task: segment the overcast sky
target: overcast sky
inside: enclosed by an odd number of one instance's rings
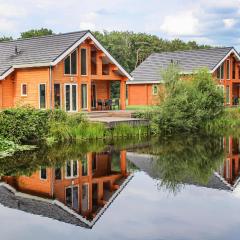
[[[144,32],[154,34],[167,39],[179,38],[183,40],[196,40],[198,43],[222,46],[234,46],[240,50],[240,0],[86,0],[0,0],[0,35],[18,37],[20,32],[35,28],[47,27],[53,29],[54,32],[68,32],[88,29],[93,30],[119,30],[128,30],[138,32]]]

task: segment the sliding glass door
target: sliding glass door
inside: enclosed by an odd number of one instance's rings
[[[77,84],[65,84],[65,110],[71,112],[76,112],[77,110]]]

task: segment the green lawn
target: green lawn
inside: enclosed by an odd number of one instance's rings
[[[127,108],[125,109],[130,110],[152,110],[157,108],[157,106],[153,106],[141,105],[129,105],[125,107]]]

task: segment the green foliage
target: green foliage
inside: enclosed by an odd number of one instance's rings
[[[21,35],[21,38],[25,39],[26,38],[36,37],[50,35],[54,34],[52,30],[50,29],[44,28],[40,28],[42,29],[33,29],[23,32],[19,35]]]
[[[44,139],[48,132],[49,128],[48,121],[50,113],[49,111],[34,110],[36,109],[25,107],[27,108],[17,108],[5,110],[0,113],[0,136],[7,139],[11,140],[17,143],[21,143],[34,141],[35,142]]]
[[[97,38],[103,45],[125,68],[128,72],[132,72],[135,68],[138,65],[142,62],[151,54],[155,52],[159,52],[181,50],[187,50],[205,48],[209,48],[209,46],[203,45],[199,45],[194,41],[184,42],[178,39],[172,40],[165,40],[157,36],[144,33],[136,33],[127,31],[123,32],[115,31],[110,32],[104,31],[103,33],[99,32],[94,32],[94,34]]]
[[[164,100],[160,106],[159,112],[154,116],[153,120],[154,124],[159,126],[159,130],[164,133],[171,134],[175,132],[190,132],[197,131],[203,128],[207,122],[220,117],[223,111],[223,96],[222,91],[218,88],[207,69],[202,69],[194,73],[191,80],[181,80],[174,66],[170,66],[163,75],[163,79],[166,83],[166,95]],[[170,76],[172,71],[172,77]]]
[[[13,39],[10,35],[10,37],[3,36],[1,37],[0,38],[0,42],[13,40]]]
[[[168,189],[170,191],[175,193],[185,184],[193,183],[197,184],[206,185],[213,173],[213,170],[217,169],[223,164],[224,158],[223,146],[219,144],[220,140],[219,138],[206,136],[205,137],[187,136],[183,135],[169,139],[165,139],[161,141],[156,145],[152,147],[152,152],[156,157],[153,163],[152,167],[154,175],[161,179],[159,182],[159,187],[163,187]]]
[[[235,137],[240,137],[240,109],[238,108],[225,108],[223,114],[219,117],[213,120],[208,122],[205,127],[206,131],[212,134],[225,135],[231,135]]]
[[[138,126],[138,125],[133,127],[133,126],[126,124],[119,124],[113,129],[112,136],[114,138],[120,138],[124,137],[126,138],[137,137],[148,136],[148,127],[144,126]]]

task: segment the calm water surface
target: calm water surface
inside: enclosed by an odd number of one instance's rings
[[[42,147],[38,150],[19,154],[0,160],[0,172],[1,176],[0,191],[0,221],[1,239],[42,239],[147,239],[239,239],[240,229],[240,188],[239,181],[240,169],[240,140],[230,137],[195,137],[182,136],[174,139],[132,141],[125,143],[114,143],[107,145],[101,142],[93,143],[56,146],[50,148]]]

